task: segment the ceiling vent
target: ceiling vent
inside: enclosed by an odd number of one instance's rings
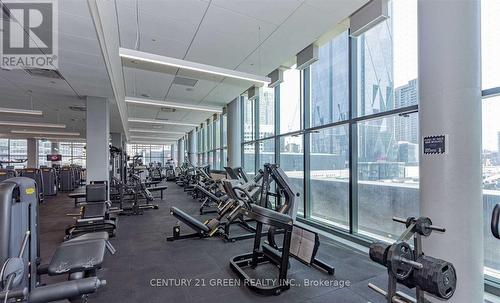
[[[31,68],[29,69],[24,69],[27,73],[34,77],[40,77],[54,79],[64,79],[63,77],[58,70],[45,69],[37,68]]]
[[[86,112],[86,107],[83,105],[73,105],[68,107],[70,108],[69,109],[73,111],[82,112]]]
[[[173,84],[181,85],[184,86],[193,87],[197,84],[198,80],[194,79],[187,78],[178,76],[176,76],[173,81]]]

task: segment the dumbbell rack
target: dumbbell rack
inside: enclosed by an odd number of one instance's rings
[[[428,237],[433,231],[446,232],[445,228],[433,225],[429,218],[422,218],[416,219],[412,217],[405,219],[397,217],[393,217],[393,221],[401,223],[406,225],[406,229],[401,235],[395,243],[408,242],[413,236],[414,248],[414,260],[417,260],[424,255],[422,248],[422,236]],[[369,288],[382,295],[386,298],[388,303],[426,303],[431,302],[425,298],[425,292],[417,284],[416,289],[416,298],[397,290],[397,285],[398,279],[391,269],[388,269],[388,286],[387,291],[371,283],[367,284]],[[423,268],[423,264],[400,256],[398,258],[400,265],[406,265],[409,270],[414,268],[421,269]],[[429,220],[425,222],[419,221],[422,219]]]

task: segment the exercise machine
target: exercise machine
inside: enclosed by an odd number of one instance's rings
[[[86,186],[86,202],[80,204],[80,213],[76,214],[67,214],[70,216],[76,216],[77,218],[74,224],[66,228],[65,233],[66,234],[65,239],[71,239],[80,235],[95,232],[105,232],[109,234],[109,237],[114,237],[116,234],[118,220],[115,214],[120,212],[120,210],[111,208],[111,204],[107,198],[107,184],[106,180],[101,182],[93,182]]]
[[[48,264],[41,264],[39,241],[38,206],[38,198],[36,185],[33,179],[22,177],[15,177],[0,183],[0,247],[0,302],[22,302],[39,303],[66,300],[73,302],[86,302],[87,295],[95,292],[106,284],[106,281],[99,279],[96,272],[102,267],[106,246],[106,236],[98,233],[78,238],[62,243],[56,250]],[[67,281],[51,284],[42,284],[42,277],[47,276],[67,276]]]
[[[0,182],[14,177],[17,177],[18,175],[17,171],[13,169],[1,168],[0,171]]]
[[[256,221],[253,251],[249,253],[236,256],[230,259],[230,266],[240,279],[244,280],[249,288],[253,291],[263,295],[278,295],[283,291],[289,289],[290,285],[287,277],[290,257],[294,257],[305,264],[325,272],[329,275],[334,275],[335,268],[315,257],[320,244],[318,235],[310,230],[294,225],[297,208],[295,201],[297,194],[292,188],[286,174],[275,164],[265,164],[262,187],[261,204],[253,204],[248,208],[242,209],[243,215]],[[245,270],[247,268],[257,268],[260,264],[274,264],[278,269],[278,277],[272,282],[267,284],[258,279],[251,278]],[[275,209],[269,209],[266,191],[272,178],[276,184],[277,190],[284,199],[284,203],[277,203]],[[267,233],[267,243],[262,243],[263,225],[269,226]],[[277,245],[276,234],[283,234],[282,246]]]
[[[21,169],[19,170],[19,174],[21,177],[25,177],[33,179],[36,183],[38,191],[39,197],[39,202],[43,204],[44,198],[44,182],[43,175],[41,170],[36,168],[24,168],[26,169]]]
[[[387,268],[388,276],[388,289],[385,290],[371,283],[368,284],[369,288],[386,298],[386,302],[391,303],[421,303],[428,302],[424,296],[427,293],[442,300],[447,300],[451,298],[455,292],[457,280],[455,268],[452,263],[425,255],[422,248],[422,237],[429,237],[433,231],[445,232],[444,228],[433,225],[432,221],[427,217],[410,217],[405,219],[394,217],[393,221],[404,224],[406,228],[396,242],[390,245],[382,242],[376,242],[370,245],[369,250],[370,259],[375,262]],[[396,289],[398,283],[415,290],[417,296],[413,297]],[[413,239],[413,248],[408,242]]]
[[[58,191],[58,178],[56,170],[53,168],[48,167],[44,167],[40,169],[42,174],[43,180],[44,191],[44,195],[51,196],[56,195]]]

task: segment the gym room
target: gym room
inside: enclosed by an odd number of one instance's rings
[[[0,0],[0,303],[95,302],[256,303],[260,302],[323,303],[500,303],[500,0]]]

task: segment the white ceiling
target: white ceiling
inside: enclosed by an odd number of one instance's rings
[[[138,0],[138,17],[136,13],[136,0],[116,0],[117,25],[119,30],[121,47],[182,59],[264,76],[279,66],[293,58],[295,54],[327,32],[369,0]],[[85,133],[85,113],[72,111],[67,107],[71,105],[85,105],[84,96],[100,96],[112,99],[111,131],[122,132],[122,125],[111,85],[87,2],[83,0],[59,0],[59,63],[60,71],[66,81],[58,80],[51,84],[50,79],[33,77],[20,70],[6,71],[0,70],[1,107],[30,107],[28,90],[32,91],[34,108],[44,109],[45,115],[41,118],[24,118],[0,115],[0,120],[14,120],[67,123],[69,129]],[[244,81],[216,76],[200,77],[199,73],[175,69],[170,73],[161,73],[123,66],[126,95],[160,100],[167,99],[183,100],[187,103],[223,106],[247,89],[250,84]],[[159,118],[188,123],[201,123],[212,115],[207,112],[178,110],[174,113],[161,112],[158,108],[128,104],[128,117]],[[160,127],[164,130],[177,131],[189,131],[192,127],[148,125],[137,123],[129,123],[128,128],[147,128]],[[192,90],[171,83],[176,75],[199,80]],[[0,133],[8,131],[9,127],[0,127]],[[140,40],[136,44],[138,30]],[[138,134],[150,137],[154,134]],[[110,18],[115,16],[100,16]]]

